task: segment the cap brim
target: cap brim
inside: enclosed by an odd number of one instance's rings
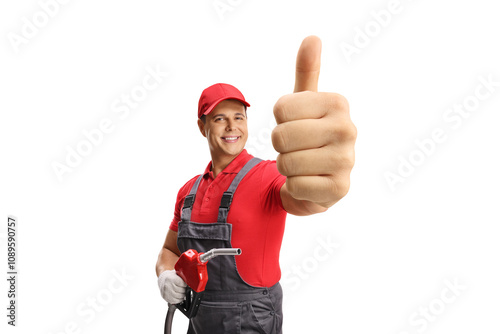
[[[250,107],[250,104],[244,100],[241,99],[237,97],[224,97],[214,102],[202,115],[208,115],[218,104],[224,100],[227,100],[231,99],[236,100],[244,104],[245,106]]]

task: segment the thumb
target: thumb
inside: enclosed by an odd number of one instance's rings
[[[302,42],[297,55],[296,64],[296,72],[294,93],[307,90],[310,91],[317,92],[318,88],[318,80],[320,71],[321,57],[321,46],[322,48],[321,40],[316,36],[312,35],[305,38]]]

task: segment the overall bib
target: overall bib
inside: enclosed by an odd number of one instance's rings
[[[248,334],[252,333],[269,334],[282,334],[282,290],[279,282],[270,288],[252,286],[243,281],[238,272],[236,264],[235,256],[219,256],[212,259],[207,263],[208,281],[197,315],[189,321],[188,334]],[[177,243],[180,251],[184,252],[189,249],[194,249],[199,252],[206,252],[213,248],[230,248],[239,246],[231,244],[232,225],[226,221],[233,196],[239,183],[248,172],[262,160],[253,157],[238,173],[223,196],[220,204],[217,222],[213,223],[197,223],[191,221],[191,214],[196,194],[202,175],[196,181],[189,194],[185,199],[178,228]]]

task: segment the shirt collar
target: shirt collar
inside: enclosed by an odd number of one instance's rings
[[[237,174],[245,164],[245,163],[249,161],[253,156],[247,153],[246,149],[242,149],[244,150],[234,159],[221,171],[221,173],[225,173],[227,174],[232,173]],[[212,165],[212,161],[210,161],[207,166],[204,172],[203,177],[205,178],[209,176],[213,179],[213,173],[211,170]]]

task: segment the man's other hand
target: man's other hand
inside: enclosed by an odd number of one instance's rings
[[[303,40],[298,52],[296,64],[295,93],[283,96],[278,100],[273,109],[277,124],[272,134],[272,142],[274,147],[279,153],[277,160],[277,167],[280,173],[286,176],[286,189],[294,200],[311,202],[327,209],[347,194],[350,186],[350,173],[354,164],[354,146],[357,134],[357,130],[350,118],[348,101],[342,95],[326,92],[318,92],[318,81],[320,69],[321,49],[321,40],[315,36],[309,36]]]

